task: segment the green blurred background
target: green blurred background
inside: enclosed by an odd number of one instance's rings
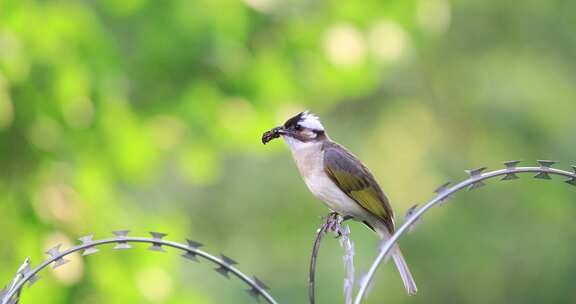
[[[43,251],[60,242],[67,247],[82,235],[94,233],[96,238],[108,237],[114,229],[131,229],[136,236],[155,230],[168,233],[171,240],[190,238],[205,243],[207,252],[222,252],[239,261],[239,268],[264,280],[281,303],[305,303],[307,298],[307,266],[313,235],[327,209],[308,193],[282,141],[261,145],[260,134],[304,108],[319,113],[332,138],[346,145],[366,162],[389,195],[400,219],[411,205],[431,199],[433,189],[445,181],[465,178],[461,170],[485,165],[495,169],[504,160],[557,159],[566,167],[574,160],[576,99],[576,1],[521,1],[375,0],[353,1],[281,0],[136,0],[58,1],[0,0],[0,282],[8,283],[24,258],[30,255],[35,266],[45,257]],[[400,241],[420,289],[418,297],[406,298],[397,273],[390,264],[380,270],[367,303],[517,303],[576,302],[573,286],[576,279],[575,189],[559,182],[524,179],[510,183],[499,183],[457,196],[446,206],[433,210],[415,232]],[[208,263],[193,264],[176,256],[136,250],[113,253],[106,247],[101,253],[41,274],[45,278],[23,294],[23,303],[253,303],[239,282],[218,276]],[[342,303],[343,255],[336,241],[328,238],[321,249],[318,279],[319,303]],[[352,223],[357,275],[364,272],[376,254],[377,237],[362,226]]]

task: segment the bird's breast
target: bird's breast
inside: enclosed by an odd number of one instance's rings
[[[319,146],[316,151],[312,149],[306,150],[293,151],[293,155],[298,168],[304,180],[307,187],[314,196],[323,202],[332,210],[345,215],[351,215],[357,217],[364,217],[365,210],[362,208],[340,189],[328,176],[324,169],[324,153]]]

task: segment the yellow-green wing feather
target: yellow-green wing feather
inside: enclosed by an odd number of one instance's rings
[[[353,155],[344,148],[332,142],[327,142],[324,146],[324,165],[325,171],[334,183],[346,194],[363,208],[380,219],[392,234],[394,230],[393,212],[387,198],[376,181],[373,176],[363,164]]]

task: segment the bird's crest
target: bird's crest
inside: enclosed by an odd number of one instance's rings
[[[305,111],[299,114],[300,118],[298,124],[306,128],[316,130],[324,130],[324,128],[318,116],[308,111]]]

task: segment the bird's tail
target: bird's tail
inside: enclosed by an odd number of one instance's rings
[[[407,293],[409,295],[415,295],[417,292],[417,287],[412,275],[406,262],[398,245],[395,243],[390,253],[397,268],[399,272]],[[376,227],[377,234],[378,233],[383,241],[390,239],[390,234],[387,229],[384,225],[380,225]]]

